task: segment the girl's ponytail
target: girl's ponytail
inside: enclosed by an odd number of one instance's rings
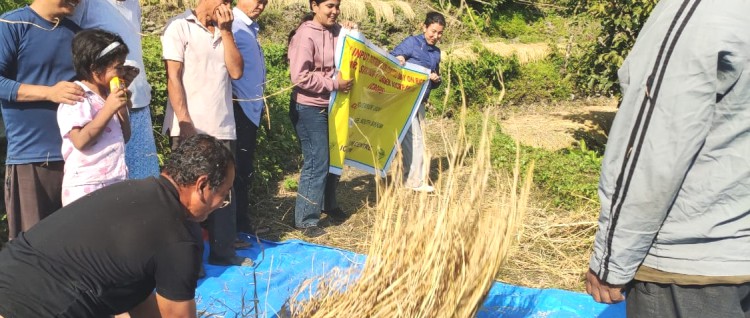
[[[297,27],[296,27],[289,33],[288,38],[288,42],[287,44],[289,45],[293,37],[296,33],[296,32],[302,24],[308,21],[312,21],[314,17],[315,13],[311,11],[305,14],[300,22]]]

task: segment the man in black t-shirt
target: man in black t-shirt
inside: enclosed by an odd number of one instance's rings
[[[125,181],[102,189],[80,199],[61,209],[12,241],[0,253],[0,317],[101,317],[128,312],[134,317],[174,317],[196,317],[194,296],[201,261],[202,247],[199,223],[217,208],[230,202],[229,192],[232,186],[235,172],[233,156],[221,142],[210,136],[196,135],[185,140],[173,152],[170,160],[159,178]]]

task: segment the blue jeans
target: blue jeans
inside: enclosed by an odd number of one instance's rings
[[[293,124],[302,150],[303,164],[301,171],[295,208],[295,227],[300,228],[306,228],[317,225],[319,221],[321,210],[332,210],[338,207],[335,191],[339,179],[339,175],[329,174],[328,112],[327,108],[302,105],[292,100],[290,106],[290,118]]]

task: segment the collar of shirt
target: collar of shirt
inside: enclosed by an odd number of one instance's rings
[[[193,23],[197,25],[206,31],[206,32],[211,33],[207,26],[204,25],[195,15],[195,14],[192,9],[187,9],[185,14],[186,14],[185,20],[189,22]],[[214,27],[214,31],[212,35],[213,41],[216,42],[220,42],[221,38],[220,31],[218,27]],[[215,46],[218,43],[214,43]]]
[[[75,83],[79,85],[84,91],[84,95],[86,99],[88,99],[89,103],[97,107],[97,110],[102,107],[105,102],[105,98],[97,94],[81,81],[75,81]]]
[[[425,49],[429,51],[431,51],[435,50],[435,46],[428,44],[424,35],[425,34],[421,34],[416,38],[418,38],[423,49]]]
[[[233,8],[233,13],[235,18],[232,27],[232,32],[236,35],[238,31],[246,31],[258,42],[258,46],[260,46],[260,43],[258,39],[259,24],[250,18],[242,11],[238,7]]]
[[[94,95],[98,95],[96,93],[92,91],[89,87],[82,82],[80,81],[75,81],[75,83],[79,85],[83,90],[86,96]]]
[[[233,7],[233,12],[235,19],[238,19],[243,23],[248,26],[252,26],[255,22],[244,13],[243,11],[236,7]]]

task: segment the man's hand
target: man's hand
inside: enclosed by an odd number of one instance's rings
[[[181,121],[177,124],[179,125],[180,133],[180,140],[184,140],[189,137],[193,136],[197,134],[197,132],[193,123],[191,122],[185,122]]]
[[[136,66],[128,65],[124,65],[122,74],[120,77],[124,83],[126,88],[127,87],[131,86],[130,85],[140,72],[140,68],[139,70]]]
[[[436,82],[440,82],[441,80],[440,76],[437,73],[433,72],[432,72],[429,77],[431,81]]]
[[[405,58],[403,57],[405,56],[398,55],[400,56],[396,56],[396,58],[399,62],[401,66],[404,66],[406,62]]]
[[[231,33],[232,29],[232,24],[234,19],[232,11],[228,4],[222,4],[217,7],[215,16],[216,16],[218,26],[221,31],[227,31]]]
[[[47,100],[60,104],[60,103],[69,104],[71,105],[83,101],[84,93],[83,88],[72,82],[68,82],[62,81],[52,86],[48,87],[45,95]]]
[[[603,281],[590,269],[586,274],[586,291],[593,297],[595,301],[602,303],[611,304],[623,301],[625,298],[622,293],[623,285],[612,285]]]

